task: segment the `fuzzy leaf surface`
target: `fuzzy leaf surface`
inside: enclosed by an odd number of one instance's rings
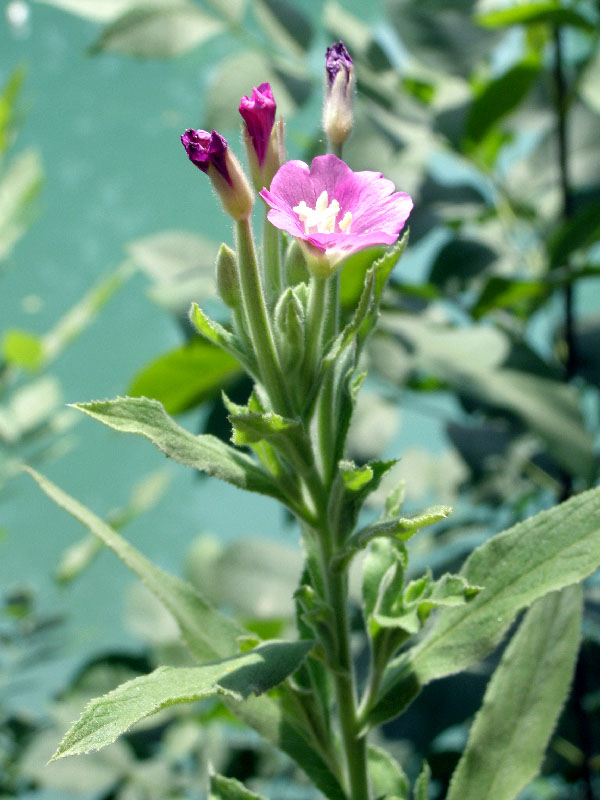
[[[161,403],[155,400],[125,397],[111,400],[74,404],[74,407],[118,431],[143,435],[169,457],[182,464],[193,467],[241,488],[282,499],[278,488],[268,475],[247,456],[224,443],[216,437],[208,434],[196,436],[179,425],[167,415]]]
[[[597,569],[600,564],[600,487],[582,493],[495,536],[475,550],[467,560],[460,573],[469,584],[485,587],[467,606],[446,609],[440,613],[417,646],[391,663],[386,671],[382,693],[370,720],[380,722],[397,715],[418,693],[421,687],[433,680],[464,670],[486,656],[496,647],[520,611],[545,595],[581,581]]]
[[[487,688],[482,707],[472,725],[467,746],[452,778],[447,800],[479,800],[485,796],[497,800],[513,800],[538,772],[548,740],[553,730],[570,686],[579,646],[582,609],[582,591],[580,586],[574,586],[540,599],[526,614],[516,634],[507,648]]]
[[[297,669],[313,645],[311,641],[286,642],[273,640],[244,654],[196,667],[160,667],[151,673],[128,681],[105,695],[90,701],[80,718],[68,732],[59,746],[54,758],[91,752],[107,746],[141,720],[161,710],[176,704],[193,702],[208,697],[219,695],[241,701],[253,693],[259,695],[278,685]]]

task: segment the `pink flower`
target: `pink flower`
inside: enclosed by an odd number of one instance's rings
[[[275,120],[276,110],[276,105],[270,84],[266,82],[253,89],[250,98],[243,96],[240,102],[239,111],[244,121],[255,151],[259,166],[263,168],[271,135]]]
[[[322,275],[328,274],[344,259],[353,253],[370,246],[395,243],[414,203],[408,194],[394,191],[394,184],[377,172],[367,171],[354,172],[341,160],[333,154],[315,157],[310,167],[304,162],[297,160],[286,162],[275,174],[269,190],[263,189],[260,194],[270,207],[268,218],[272,224],[297,238],[303,246],[313,269]]]

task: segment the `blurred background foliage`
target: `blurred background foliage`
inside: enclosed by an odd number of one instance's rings
[[[181,153],[177,135],[188,126],[219,129],[239,151],[238,99],[269,79],[287,126],[288,157],[312,158],[326,146],[319,128],[324,47],[341,37],[355,60],[358,79],[355,129],[343,155],[354,169],[378,169],[415,198],[408,252],[392,276],[381,321],[366,358],[369,375],[352,428],[353,458],[402,456],[393,479],[405,478],[407,506],[433,501],[455,505],[449,523],[421,532],[412,546],[411,569],[455,570],[469,551],[495,531],[598,482],[600,355],[600,6],[591,0],[496,0],[355,2],[279,0],[37,0],[11,0],[4,7],[0,74],[0,279],[5,285],[2,295],[0,389],[0,572],[3,598],[0,665],[0,797],[140,799],[202,797],[207,762],[275,799],[315,796],[287,760],[262,746],[217,705],[206,704],[162,714],[99,755],[43,766],[81,701],[159,663],[176,663],[182,658],[172,624],[95,544],[11,476],[16,458],[50,462],[47,471],[119,526],[127,525],[153,559],[187,573],[209,599],[239,615],[259,633],[286,635],[300,562],[295,530],[264,501],[187,478],[144,447],[74,424],[63,402],[127,393],[156,397],[191,428],[230,437],[219,392],[241,401],[249,391],[235,362],[194,336],[186,318],[191,299],[225,319],[214,292],[213,269],[217,245],[231,236],[207,186]],[[584,641],[572,694],[553,739],[541,776],[522,795],[523,800],[600,798],[600,583],[593,577],[587,584]],[[385,726],[386,743],[414,775],[424,757],[432,764],[437,798],[443,794],[495,661],[429,687],[400,722]],[[358,253],[344,266],[342,298],[349,313],[356,301],[368,259]],[[356,657],[362,656],[361,621],[356,618]]]

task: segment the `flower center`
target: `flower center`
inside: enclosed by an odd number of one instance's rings
[[[327,191],[323,191],[318,198],[314,209],[309,207],[303,199],[293,210],[298,216],[300,222],[304,224],[305,234],[316,233],[335,233],[336,224],[336,220],[340,210],[340,206],[338,201],[334,198],[329,204]],[[348,233],[352,220],[352,213],[346,212],[338,224],[339,232]]]

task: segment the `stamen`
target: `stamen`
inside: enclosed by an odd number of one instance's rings
[[[319,196],[313,209],[308,206],[304,200],[292,209],[298,216],[300,222],[304,224],[305,235],[311,234],[311,229],[315,229],[319,233],[335,233],[336,220],[340,210],[340,206],[338,201],[334,198],[329,204],[327,191],[323,191]],[[347,211],[339,225],[341,231],[346,232],[352,220],[352,214]]]

